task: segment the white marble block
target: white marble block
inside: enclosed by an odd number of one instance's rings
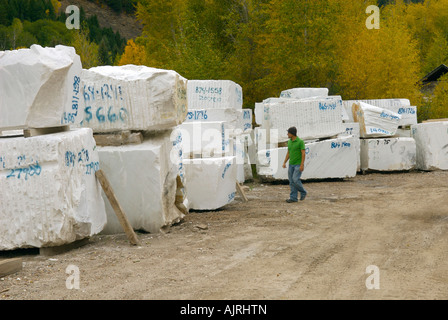
[[[233,150],[230,147],[229,134],[225,127],[225,122],[221,121],[211,122],[204,122],[185,122],[178,127],[182,135],[182,142],[183,158],[190,158],[199,154],[202,157],[221,157],[225,154],[231,154]]]
[[[356,176],[357,168],[357,156],[354,136],[344,136],[339,138],[307,143],[305,145],[306,149],[305,168],[302,174],[301,180],[314,179],[339,178],[347,178]],[[266,150],[262,150],[258,152],[257,172],[259,176],[269,179],[280,180],[288,180],[288,169],[289,161],[286,168],[282,167],[288,148],[283,148],[277,148]]]
[[[222,158],[206,158],[184,159],[184,164],[187,182],[186,187],[187,195],[191,209],[202,210],[213,210],[218,209],[234,201],[236,189],[237,169],[235,164],[236,160],[235,157],[224,157]]]
[[[262,128],[267,129],[277,129],[279,142],[288,140],[287,133],[287,128],[294,126],[298,129],[297,134],[301,139],[306,140],[310,139],[331,137],[343,132],[342,111],[342,100],[338,98],[324,98],[320,99],[292,100],[289,102],[264,104],[264,112]],[[269,139],[268,143],[273,143]]]
[[[188,83],[187,95],[188,99],[188,105],[189,109],[213,109],[217,108],[220,109],[224,108],[237,109],[241,109],[243,102],[243,94],[242,87],[238,84],[229,80],[189,80]]]
[[[350,135],[354,136],[354,144],[357,155],[357,171],[361,171],[361,160],[360,139],[360,132],[359,123],[355,123],[355,122],[350,123],[346,122],[345,124],[344,122],[345,131],[341,134],[338,136],[350,136]]]
[[[132,226],[136,230],[142,230],[147,232],[156,233],[162,228],[178,221],[184,217],[175,205],[176,189],[176,179],[179,174],[180,165],[177,150],[173,150],[173,144],[170,130],[150,137],[145,137],[143,144],[126,145],[115,147],[97,147],[102,169],[108,178],[118,200]],[[108,220],[103,232],[109,234],[122,233],[123,230],[110,204],[106,202],[106,209]]]
[[[401,116],[401,115],[386,109],[367,104],[363,102],[353,103],[352,110],[354,120],[360,124],[360,136],[363,138],[386,137],[390,137],[396,134]]]
[[[379,138],[373,139],[361,139],[361,166],[362,170],[389,171],[405,171],[414,169],[416,165],[416,144],[414,138]]]
[[[392,108],[388,109],[401,115],[401,118],[399,122],[399,126],[401,127],[410,126],[416,124],[417,124],[417,107],[415,106],[402,106],[404,107]]]
[[[250,133],[252,129],[252,119],[253,117],[251,109],[189,109],[185,122],[216,122],[225,121],[225,130],[230,130],[229,134],[233,136],[244,133]]]
[[[424,170],[448,170],[448,121],[442,122],[431,122],[418,124],[411,127],[412,137],[416,140],[417,156],[417,169]]]
[[[80,85],[80,78],[82,66],[80,58],[76,53],[74,48],[60,45],[44,48],[39,45],[33,45],[28,49],[22,49],[0,52],[0,129],[15,128],[19,129],[26,128],[35,128],[56,127],[68,124],[66,119],[74,119],[79,110],[79,102],[81,98]]]
[[[248,144],[247,135],[239,135],[234,138],[234,151],[233,155],[234,155],[236,159],[237,175],[237,181],[240,183],[244,183],[246,179],[245,166],[248,162],[248,153],[247,146]]]
[[[417,109],[415,106],[411,106],[409,99],[372,99],[368,100],[343,100],[343,107],[346,111],[349,119],[348,118],[347,122],[353,122],[354,120],[352,112],[352,107],[354,103],[362,102],[374,106],[392,111],[401,115],[402,117],[399,122],[399,126],[406,126],[418,123],[417,122]]]
[[[161,131],[173,128],[183,122],[187,114],[187,105],[186,94],[187,80],[174,71],[133,65],[123,66],[102,66],[82,70],[81,81],[81,109],[74,122],[74,126],[89,127],[96,132],[110,132],[128,130]]]
[[[255,123],[258,125],[262,125],[264,113],[264,103],[262,102],[260,103],[255,103],[254,111]]]
[[[100,167],[99,159],[95,142],[91,129],[84,129],[76,130],[27,138],[0,138],[0,250],[6,250],[31,247],[47,247],[64,245],[93,235],[102,231],[106,221],[105,205],[101,193],[101,188],[95,177],[95,173]]]

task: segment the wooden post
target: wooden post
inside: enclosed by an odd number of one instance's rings
[[[104,174],[104,173],[100,168],[95,174],[101,185],[115,213],[129,240],[132,245],[141,245],[131,225],[119,203],[108,180]]]
[[[244,202],[248,202],[248,200],[244,192],[244,191],[241,186],[238,182],[237,180],[236,183],[236,188],[240,196],[242,197],[243,201]]]

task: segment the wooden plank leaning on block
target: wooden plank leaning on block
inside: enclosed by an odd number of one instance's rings
[[[108,180],[103,172],[100,168],[95,174],[101,185],[115,213],[129,240],[132,245],[141,245],[131,225],[119,203]]]
[[[239,184],[237,180],[236,183],[236,188],[239,194],[243,200],[243,202],[248,202],[248,198],[247,198],[243,189],[240,184]]]

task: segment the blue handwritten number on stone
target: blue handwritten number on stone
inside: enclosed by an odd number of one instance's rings
[[[86,91],[86,87],[85,84],[83,88],[83,92],[84,100],[86,101],[90,100],[90,96],[89,95]]]
[[[6,178],[16,177],[14,175],[14,171],[16,170],[12,169],[11,170],[11,171],[7,177]]]
[[[34,165],[30,165],[30,170],[31,168],[33,170],[31,174],[30,172],[30,176],[33,176],[34,174],[39,175],[41,174],[42,169],[37,161],[36,160],[36,164]]]
[[[114,113],[112,112],[111,114],[112,106],[110,106],[108,110],[107,116],[110,123],[111,121],[112,123],[116,121],[117,119],[117,115]]]
[[[100,123],[104,123],[105,122],[105,118],[106,118],[104,115],[100,114],[100,112],[103,108],[104,107],[99,107],[96,112],[96,116],[98,120]]]
[[[91,106],[87,106],[89,107],[86,107],[84,111],[86,116],[85,119],[87,122],[91,122],[89,121],[92,120],[93,116],[91,112]]]
[[[15,174],[17,171],[17,178],[20,179],[21,177],[22,171],[25,175],[25,180],[29,179],[28,178],[28,176],[33,176],[34,174],[39,175],[40,175],[41,171],[41,168],[37,161],[35,165],[31,164],[29,167],[23,168],[11,169],[11,171],[7,177],[6,178],[16,177]]]

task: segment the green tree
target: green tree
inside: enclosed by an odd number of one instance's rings
[[[0,0],[0,25],[9,25],[10,21],[8,14],[9,6],[6,0],[2,0],[1,2]]]
[[[242,85],[244,94],[244,103],[246,107],[253,107],[255,102],[259,101],[267,93],[266,86],[263,86],[263,79],[268,73],[268,69],[263,66],[264,52],[261,45],[262,37],[265,31],[264,26],[267,16],[263,12],[263,8],[267,2],[262,0],[239,0],[233,2],[233,5],[226,15],[223,15],[223,25],[225,33],[225,37],[221,37],[225,43],[227,60],[227,66],[229,77],[236,82]],[[272,95],[276,94],[272,91]]]
[[[14,17],[11,27],[11,38],[12,44],[11,42],[12,49],[16,49],[18,39],[23,30],[23,25],[21,21],[19,19],[15,18]]]
[[[79,55],[84,69],[88,69],[92,67],[98,66],[99,62],[98,57],[98,46],[96,43],[89,41],[88,36],[88,30],[86,24],[82,24],[80,29],[77,31],[75,31],[72,42],[69,44],[75,48],[77,54]]]
[[[39,45],[46,46],[55,46],[59,44],[67,44],[71,42],[74,33],[67,29],[64,23],[58,21],[54,21],[45,19],[41,19],[33,22],[24,21],[23,25],[24,27],[23,29],[33,35],[37,40]]]
[[[0,25],[0,51],[8,50],[11,49],[12,45],[11,46],[10,32],[10,28],[6,27],[7,26]]]
[[[123,8],[122,4],[122,0],[109,0],[107,4],[111,8],[116,12],[121,12]]]
[[[103,37],[98,47],[98,56],[99,64],[102,65],[111,65],[112,63],[112,57],[110,52],[109,45],[108,41],[106,37]]]

